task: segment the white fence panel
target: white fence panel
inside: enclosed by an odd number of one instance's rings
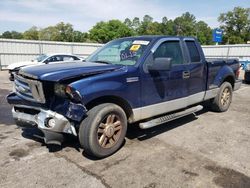
[[[220,45],[206,46],[202,46],[205,56],[209,58],[237,58],[241,61],[243,61],[250,60],[250,44],[238,44],[236,45]]]
[[[90,43],[78,43],[60,42],[42,41],[22,40],[4,39],[0,39],[0,70],[6,68],[9,64],[21,61],[28,61],[36,57],[37,55],[45,53],[65,53],[74,54],[85,57],[89,56],[92,53],[98,48],[102,46],[102,44]]]

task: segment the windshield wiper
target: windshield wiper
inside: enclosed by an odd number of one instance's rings
[[[95,60],[97,61],[93,61],[93,62],[107,64],[113,64],[111,62],[100,60]]]

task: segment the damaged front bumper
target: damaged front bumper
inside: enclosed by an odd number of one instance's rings
[[[38,108],[27,106],[21,106],[17,105],[13,107],[12,112],[13,118],[19,121],[27,123],[31,125],[37,126],[37,128],[41,130],[44,134],[44,140],[46,144],[58,144],[60,145],[63,141],[63,137],[64,139],[63,133],[71,134],[77,136],[76,130],[74,124],[62,115],[53,111],[40,108]]]

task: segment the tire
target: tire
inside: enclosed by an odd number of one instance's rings
[[[119,149],[123,143],[127,130],[127,118],[125,113],[122,108],[115,104],[109,103],[105,103],[94,107],[87,113],[87,117],[81,122],[79,130],[79,141],[85,152],[89,155],[99,158],[103,158],[111,155]]]
[[[232,85],[228,82],[224,82],[220,87],[220,89],[217,95],[212,101],[212,106],[211,106],[213,111],[220,112],[224,112],[228,110],[230,105],[232,101],[232,97],[233,93]]]

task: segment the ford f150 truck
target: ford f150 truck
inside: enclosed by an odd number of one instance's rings
[[[201,103],[208,100],[215,111],[222,112],[227,110],[232,100],[233,90],[237,90],[242,82],[238,79],[240,66],[238,60],[232,59],[205,59],[201,46],[194,37],[145,36],[123,38],[109,42],[86,59],[86,62],[53,64],[32,66],[23,68],[16,74],[14,79],[15,91],[7,96],[7,100],[13,107],[12,114],[18,125],[23,121],[35,126],[43,132],[45,143],[62,143],[65,134],[77,135],[85,153],[101,158],[111,155],[121,147],[125,137],[128,123],[139,122],[139,125],[143,130],[195,112],[202,109]]]

